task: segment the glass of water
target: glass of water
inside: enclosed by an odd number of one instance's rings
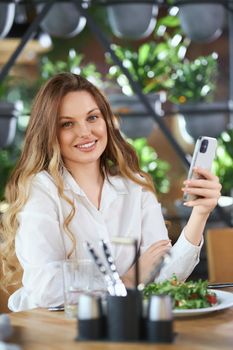
[[[64,292],[64,307],[65,313],[68,318],[73,318],[77,317],[78,307],[78,301],[80,293],[87,293],[92,290],[93,272],[94,266],[93,261],[88,259],[72,259],[70,260],[65,260],[63,263],[63,270]]]

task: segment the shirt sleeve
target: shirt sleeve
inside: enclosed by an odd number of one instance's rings
[[[170,250],[171,255],[169,260],[162,269],[159,276],[156,278],[156,282],[170,278],[175,274],[179,280],[185,280],[191,273],[200,260],[200,253],[203,243],[203,239],[199,246],[195,246],[187,240],[184,233],[185,228],[181,233],[177,241]],[[147,191],[143,191],[142,198],[142,240],[140,250],[141,255],[152,244],[163,239],[168,239],[168,234],[162,212],[161,207],[153,193]]]
[[[11,296],[9,302],[9,307],[14,311],[36,307],[45,307],[59,305],[63,303],[63,298],[62,261],[65,257],[65,250],[61,233],[58,216],[58,209],[55,200],[55,194],[52,195],[51,185],[55,188],[54,184],[51,183],[48,187],[44,182],[36,177],[33,181],[30,196],[26,204],[18,216],[19,226],[16,236],[16,254],[23,269],[23,277],[22,281],[23,287]]]
[[[156,281],[160,281],[171,278],[174,273],[180,281],[185,281],[189,276],[192,272],[195,267],[199,262],[201,249],[203,245],[203,238],[199,246],[194,245],[187,240],[185,236],[185,227],[179,237],[177,241],[171,249],[171,255],[161,272]]]
[[[140,250],[140,255],[154,243],[160,240],[168,239],[168,234],[164,219],[162,213],[161,206],[152,192],[146,191],[143,190],[142,195],[142,225],[141,230],[142,234],[142,238]]]

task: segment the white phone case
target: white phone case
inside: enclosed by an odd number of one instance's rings
[[[213,159],[214,161],[217,145],[217,140],[214,138],[209,137],[205,136],[201,136],[197,139],[196,143],[188,175],[188,179],[197,178],[199,177],[193,172],[193,168],[196,167],[200,167],[206,169],[211,170]],[[185,193],[184,196],[184,201],[187,201],[196,199],[198,197]]]

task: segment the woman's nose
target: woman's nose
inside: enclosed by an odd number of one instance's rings
[[[80,124],[76,124],[76,129],[75,127],[76,133],[78,136],[79,137],[86,137],[90,135],[91,131],[89,126],[85,123],[78,123]]]

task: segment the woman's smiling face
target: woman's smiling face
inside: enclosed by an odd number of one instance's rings
[[[69,92],[62,100],[60,108],[59,119],[58,138],[63,159],[64,162],[67,168],[71,168],[77,164],[85,164],[98,162],[107,145],[107,129],[105,120],[93,96],[87,91],[79,91]]]

